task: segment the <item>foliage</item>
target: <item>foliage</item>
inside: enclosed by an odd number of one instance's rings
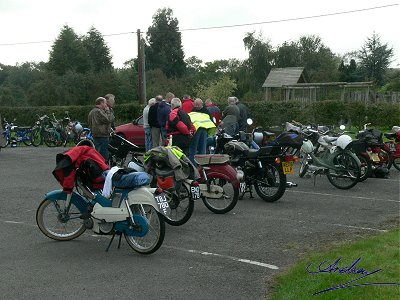
[[[148,70],[161,69],[168,78],[175,77],[180,77],[186,72],[186,65],[184,59],[184,55],[182,43],[178,25],[179,24],[177,19],[173,17],[173,11],[169,8],[162,8],[164,9],[159,9],[153,17],[153,24],[147,30],[147,44],[145,48],[146,60],[146,67]]]
[[[340,65],[339,68],[339,81],[344,82],[359,82],[363,80],[360,68],[358,67],[356,62],[355,59],[351,59],[349,63],[350,64],[345,64],[344,60],[342,60]]]
[[[363,71],[363,74],[366,80],[373,80],[377,85],[382,86],[384,83],[384,79],[385,73],[389,66],[394,55],[393,48],[389,48],[388,44],[383,44],[380,39],[380,35],[373,33],[371,37],[368,37],[365,43],[362,47],[358,54],[358,59],[360,60],[360,64]]]
[[[103,37],[100,32],[93,27],[92,26],[85,37],[84,35],[82,42],[84,47],[87,51],[91,66],[91,70],[95,72],[106,70],[111,71],[113,66],[111,59],[110,49],[106,44]]]
[[[197,97],[201,98],[201,99],[205,100],[209,98],[218,103],[224,103],[230,95],[231,96],[236,87],[235,81],[231,79],[227,76],[224,76],[220,79],[212,82],[208,85],[199,85],[195,90]]]

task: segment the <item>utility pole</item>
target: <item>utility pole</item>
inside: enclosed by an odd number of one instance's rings
[[[141,104],[145,104],[146,102],[146,90],[145,69],[145,60],[144,45],[144,41],[141,37],[140,29],[137,29],[137,33],[138,53],[138,89],[139,103]]]

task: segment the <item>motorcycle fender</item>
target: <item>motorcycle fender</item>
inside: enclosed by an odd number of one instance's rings
[[[79,210],[82,214],[87,212],[88,202],[81,196],[77,193],[76,192],[72,192],[71,201]],[[60,189],[61,190],[54,190],[45,194],[45,200],[49,200],[53,201],[60,200],[66,200],[67,196],[67,193]]]
[[[145,204],[153,206],[158,212],[164,214],[164,212],[160,210],[159,206],[156,201],[154,197],[155,188],[141,187],[128,193],[128,201],[129,205],[136,204]]]
[[[232,183],[235,188],[240,188],[240,182],[237,177],[237,173],[235,169],[230,165],[226,164],[227,165],[210,165],[206,167],[211,168],[205,173],[207,173],[207,177],[212,177],[221,178],[226,180]]]
[[[93,218],[100,220],[104,220],[106,222],[110,222],[110,223],[127,220],[125,219],[129,217],[129,214],[127,208],[122,207],[118,208],[108,207],[104,207],[97,203],[96,203],[91,214]]]

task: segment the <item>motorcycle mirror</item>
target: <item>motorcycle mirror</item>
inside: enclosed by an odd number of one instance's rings
[[[253,123],[253,120],[250,118],[247,119],[247,124],[250,125],[254,124]]]
[[[339,129],[340,127],[340,130],[344,130],[346,128],[345,125],[340,125]]]

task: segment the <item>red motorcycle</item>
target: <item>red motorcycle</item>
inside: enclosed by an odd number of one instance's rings
[[[384,133],[385,137],[390,141],[385,142],[384,145],[384,149],[391,154],[391,161],[393,165],[396,169],[400,171],[400,126],[393,126],[392,131],[394,132],[388,133]]]

